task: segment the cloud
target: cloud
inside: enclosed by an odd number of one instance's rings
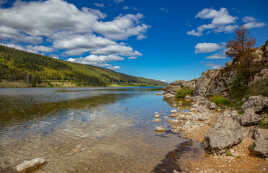
[[[137,57],[133,56],[127,58],[132,60],[134,59],[137,59]]]
[[[242,20],[244,23],[256,21],[257,20],[253,17],[249,16],[246,16],[242,18]]]
[[[168,9],[164,8],[160,8],[161,11],[168,13]]]
[[[135,50],[130,46],[123,42],[118,43],[118,40],[126,40],[131,37],[136,37],[137,40],[144,39],[147,31],[150,27],[142,22],[143,15],[139,13],[135,14],[130,14],[120,15],[112,19],[107,19],[105,14],[99,10],[84,7],[78,8],[74,5],[63,0],[48,0],[46,1],[30,1],[32,2],[16,1],[10,8],[0,8],[0,39],[5,41],[10,46],[29,51],[34,52],[52,53],[56,56],[62,55],[66,56],[70,56],[74,59],[76,58],[71,56],[87,56],[83,54],[87,54],[90,57],[80,59],[78,58],[77,62],[85,62],[91,57],[91,62],[94,61],[112,61],[118,60],[119,55],[123,59],[126,57],[137,57],[142,55],[139,51]],[[105,5],[101,3],[95,3],[96,6],[102,7]],[[91,55],[95,55],[100,60],[94,59],[93,60]],[[118,3],[123,2],[122,0],[117,0]]]
[[[103,8],[105,5],[102,3],[97,3],[97,2],[93,4],[97,7]]]
[[[233,16],[231,16],[226,8],[222,8],[218,10],[213,9],[205,8],[196,15],[195,18],[204,19],[211,19],[211,23],[198,26],[197,28],[187,32],[188,35],[197,36],[202,36],[205,31],[209,31],[211,30],[215,32],[230,32],[237,28],[239,26],[233,24],[236,22],[237,18]]]
[[[218,53],[213,54],[205,57],[207,58],[205,59],[226,59],[226,56]]]
[[[27,46],[28,51],[29,50],[33,50],[35,52],[52,52],[53,50],[53,48],[44,46]]]
[[[241,26],[247,29],[255,28],[259,28],[265,26],[266,24],[262,22],[257,22],[255,18],[254,17],[246,16],[247,17],[243,17],[242,21],[245,23]]]
[[[94,31],[103,35],[107,38],[115,40],[123,40],[127,39],[132,36],[137,36],[138,39],[145,38],[145,37],[144,33],[151,27],[145,24],[140,24],[140,19],[142,19],[143,15],[139,13],[135,15],[131,14],[130,14],[123,16],[119,16],[114,19],[114,20],[107,22],[96,22],[93,27]]]
[[[209,63],[205,65],[212,69],[218,69],[222,67],[220,64],[217,64]]]
[[[114,66],[110,64],[109,64],[106,62],[113,61],[121,61],[125,59],[119,56],[113,55],[104,56],[106,55],[97,56],[99,55],[89,55],[89,56],[77,58],[68,58],[67,61],[72,62],[83,64],[87,64],[92,65],[104,67],[114,70],[116,70],[120,69],[120,66]]]
[[[217,51],[223,48],[223,44],[211,43],[198,43],[195,47],[195,53],[208,53]]]
[[[69,58],[68,61],[75,62],[77,62],[85,64],[91,64],[102,63],[110,61],[118,61],[123,60],[125,59],[121,57],[116,55],[100,55],[102,56],[94,55],[89,55],[89,56],[78,58]]]
[[[128,10],[130,8],[128,6],[124,6],[123,8],[124,10]]]
[[[120,3],[124,2],[124,0],[112,0],[116,3]]]
[[[221,9],[217,11],[217,10],[205,8],[196,15],[196,18],[207,19],[212,19],[212,23],[210,24],[218,25],[222,25],[234,23],[236,19],[236,17],[231,16],[226,8],[221,8]]]

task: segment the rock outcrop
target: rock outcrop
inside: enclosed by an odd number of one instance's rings
[[[268,98],[263,96],[250,96],[246,102],[242,105],[242,108],[244,112],[249,108],[253,109],[255,112],[259,112],[263,110],[264,108],[268,107]]]
[[[207,91],[209,90],[211,82],[213,81],[218,74],[219,72],[219,70],[209,70],[207,71],[202,73],[201,77],[197,79],[196,80],[196,86],[194,91],[194,95],[206,96],[207,95]]]
[[[251,150],[254,154],[259,155],[264,157],[268,157],[268,129],[262,129],[258,128],[255,130],[254,137],[255,140],[251,148]]]
[[[205,137],[204,143],[206,149],[212,152],[222,152],[226,149],[230,148],[235,145],[238,144],[242,141],[243,137],[243,131],[237,118],[237,112],[233,111],[227,111],[218,116],[218,117],[215,123],[208,131]]]
[[[256,125],[262,120],[262,116],[258,114],[256,114],[254,109],[250,108],[248,108],[248,110],[247,108],[242,116],[241,115],[240,121],[242,126],[251,126]]]
[[[193,89],[194,91],[195,87],[195,80],[187,81],[181,80],[177,80],[179,81],[176,81],[172,83],[169,84],[164,90],[164,97],[168,98],[169,97],[175,97],[176,93],[177,90],[183,88],[183,87],[187,87]]]
[[[170,84],[165,90],[166,97],[171,97],[176,95],[176,90],[182,87],[190,87],[195,91],[193,92],[195,96],[201,95],[202,96],[216,95],[229,96],[230,92],[230,87],[236,76],[237,70],[236,72],[238,61],[235,62],[227,62],[223,68],[217,69],[207,71],[202,73],[201,77],[190,81],[177,81]],[[252,54],[252,64],[253,73],[254,77],[250,78],[248,82],[250,86],[254,84],[259,81],[261,81],[268,78],[268,40],[264,46],[257,48]]]

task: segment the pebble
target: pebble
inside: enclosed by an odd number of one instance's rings
[[[29,161],[25,161],[22,163],[16,166],[16,171],[19,173],[23,172],[27,172],[32,169],[37,168],[43,165],[47,162],[45,159],[41,158],[37,158],[33,159]]]
[[[156,132],[165,132],[167,130],[162,126],[157,126],[155,129]]]
[[[151,121],[156,122],[161,122],[163,120],[159,118],[156,118]]]

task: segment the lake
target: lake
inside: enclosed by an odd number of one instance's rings
[[[158,95],[161,91],[151,87],[131,87],[129,88],[72,88],[68,89],[46,88],[24,88],[0,89],[0,171],[17,165],[25,160],[30,160],[36,158],[44,158],[49,162],[36,172],[56,173],[67,172],[112,172],[117,173],[124,172],[173,172],[173,170],[179,170],[183,163],[177,163],[178,153],[182,154],[187,151],[192,151],[191,157],[195,157],[199,150],[193,151],[192,147],[198,145],[182,137],[170,133],[160,134],[154,132],[155,127],[160,124],[166,126],[164,122],[156,123],[152,122],[154,112],[158,112],[164,115],[168,115],[172,107]],[[180,152],[176,152],[179,148]]]

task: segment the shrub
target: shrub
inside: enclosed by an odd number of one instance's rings
[[[247,91],[247,84],[246,82],[247,80],[244,74],[242,73],[238,73],[233,81],[232,80],[230,91],[231,97],[234,99],[242,99],[245,95]]]
[[[211,97],[210,96],[210,101],[216,103],[217,105],[221,105],[230,106],[230,102],[229,99],[228,99],[225,97],[216,95]]]
[[[193,90],[187,87],[183,87],[183,88],[177,90],[176,93],[176,97],[179,98],[183,98],[187,95],[192,95],[193,91]]]

